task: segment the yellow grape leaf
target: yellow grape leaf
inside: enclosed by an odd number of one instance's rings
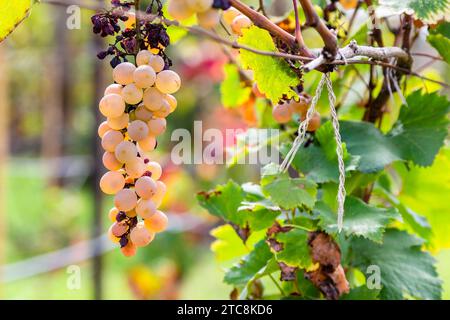
[[[0,3],[0,11],[2,14],[0,21],[0,42],[4,40],[28,15],[31,8],[32,2],[34,0],[2,0]]]
[[[296,93],[291,89],[300,83],[300,79],[284,60],[277,57],[256,54],[247,50],[240,49],[240,58],[245,69],[251,69],[254,73],[254,78],[258,85],[258,89],[263,93],[276,105],[285,94],[287,98],[293,97]],[[243,35],[238,39],[238,43],[259,50],[273,52],[277,52],[274,42],[268,31],[262,29],[255,26],[243,30]]]

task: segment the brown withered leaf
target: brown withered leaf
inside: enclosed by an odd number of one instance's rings
[[[298,268],[289,266],[282,262],[278,262],[281,272],[280,279],[282,281],[292,281],[296,279],[296,272]]]
[[[249,296],[252,300],[257,300],[263,298],[264,288],[260,280],[258,279],[251,283],[250,289]]]
[[[310,247],[311,257],[314,263],[318,263],[322,266],[330,270],[330,271],[334,271],[339,265],[341,260],[341,254],[340,249],[336,242],[327,234],[323,232],[311,232],[309,235],[308,244]]]
[[[332,280],[323,269],[319,268],[319,269],[309,272],[305,272],[305,278],[311,281],[315,287],[317,287],[324,295],[327,299],[332,300],[337,300],[340,295],[339,291]]]
[[[234,288],[230,293],[229,298],[230,296],[230,300],[238,300],[239,296],[239,292],[237,288]]]
[[[341,296],[343,294],[349,293],[350,287],[349,289],[349,284],[346,278],[344,269],[343,269],[342,265],[339,265],[335,270],[333,273],[329,274],[330,278],[332,279],[336,286]]]
[[[338,244],[327,234],[323,232],[318,231],[309,233],[308,244],[310,248],[310,252],[313,262],[319,263],[319,268],[313,271],[307,272],[305,274],[305,278],[309,279],[324,295],[327,299],[336,300],[343,294],[349,292],[349,285],[345,275],[344,269],[340,263],[341,259],[341,253]]]

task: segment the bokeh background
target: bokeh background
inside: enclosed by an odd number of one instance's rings
[[[210,249],[213,238],[209,231],[219,223],[200,208],[195,200],[195,193],[212,187],[233,177],[240,181],[251,180],[258,172],[239,167],[229,171],[224,166],[204,165],[190,165],[176,166],[170,163],[170,132],[176,128],[185,128],[192,131],[194,120],[203,120],[204,127],[227,128],[246,128],[245,109],[224,109],[220,103],[219,83],[223,78],[223,65],[228,59],[219,45],[191,36],[185,37],[166,51],[174,61],[174,69],[182,75],[183,85],[177,96],[179,108],[168,119],[168,129],[160,141],[153,158],[163,165],[163,181],[168,185],[168,193],[163,204],[163,210],[168,213],[171,220],[170,230],[159,236],[150,246],[140,250],[135,258],[127,259],[103,235],[109,224],[107,213],[112,204],[112,197],[103,197],[98,189],[97,179],[103,171],[96,128],[100,120],[97,110],[97,102],[104,89],[112,80],[109,62],[97,60],[96,54],[106,44],[92,34],[90,20],[93,11],[82,10],[82,21],[80,30],[67,30],[66,25],[66,7],[43,4],[34,6],[31,15],[0,47],[0,298],[5,299],[227,299],[232,288],[222,283],[223,272]],[[450,251],[443,250],[437,257],[440,276],[446,280],[444,297],[450,298]],[[81,289],[69,290],[67,284],[70,274],[66,268],[71,265],[79,266],[81,274]]]

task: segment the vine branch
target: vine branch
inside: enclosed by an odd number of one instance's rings
[[[382,61],[377,61],[392,58],[397,58],[402,59],[409,55],[399,47],[387,47],[379,48],[368,46],[359,46],[353,41],[347,46],[341,49],[337,59],[330,62],[322,61],[329,65],[347,65],[365,64],[394,69],[401,73],[414,76],[440,85],[450,89],[449,85],[440,81],[425,77],[407,68]],[[185,26],[176,21],[164,19],[162,22],[167,25],[174,25],[185,29],[192,34],[206,37],[212,40],[237,49],[247,50],[256,54],[310,63],[321,57],[321,49],[307,49],[307,55],[290,54],[281,52],[274,52],[261,50],[244,45],[238,43],[221,37],[219,35],[197,26]],[[260,27],[265,29],[270,32],[274,32],[277,36],[281,35],[290,43],[296,45],[296,41],[295,37],[283,30],[259,13],[237,0],[230,0],[233,6],[244,14],[246,12],[258,21],[262,21]],[[104,10],[103,6],[86,4],[86,1],[78,0],[41,0],[42,3],[57,5],[69,5],[76,4],[86,9],[95,11]],[[160,17],[157,15],[139,11],[135,14],[142,21],[146,21],[151,22]],[[303,68],[304,71],[313,70],[307,63]],[[356,57],[366,57],[372,60],[352,59]],[[273,26],[277,27],[272,29]]]
[[[309,0],[299,0],[304,12],[306,19],[306,25],[310,26],[316,29],[319,34],[323,40],[325,45],[325,49],[322,54],[326,60],[334,60],[338,51],[337,40],[336,36],[325,24],[320,18],[317,13],[311,1]]]

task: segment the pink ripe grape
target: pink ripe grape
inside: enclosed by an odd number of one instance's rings
[[[185,0],[172,0],[168,2],[168,6],[167,8],[168,12],[174,19],[179,20],[184,20],[190,17],[194,12],[188,5]]]
[[[275,121],[281,124],[282,124],[286,123],[290,121],[292,116],[292,111],[287,104],[280,104],[282,105],[277,105],[273,108],[272,113],[273,117]]]
[[[121,250],[122,254],[126,257],[131,257],[135,255],[137,251],[137,249],[135,245],[130,241],[125,245],[125,246],[121,248]]]
[[[152,151],[155,149],[157,142],[156,143],[156,138],[153,136],[150,135],[143,139],[138,142],[138,147],[143,151],[147,152]]]
[[[144,220],[145,227],[150,231],[156,233],[162,232],[162,231],[166,230],[168,223],[168,217],[162,212],[158,210],[157,209],[156,213],[149,218]]]
[[[109,130],[103,135],[101,143],[104,150],[110,152],[114,152],[116,147],[119,143],[123,141],[124,138],[122,133],[118,131],[114,130]]]
[[[163,104],[161,108],[158,110],[153,112],[153,116],[157,118],[165,118],[170,114],[171,110],[169,103],[165,100],[163,100]]]
[[[160,72],[164,69],[165,65],[164,59],[161,56],[157,55],[153,55],[150,59],[149,64],[153,69],[156,73]]]
[[[157,136],[163,133],[166,129],[167,123],[166,119],[162,118],[154,118],[149,121],[148,124],[149,133],[152,135]]]
[[[139,88],[134,84],[129,84],[124,87],[122,91],[122,96],[126,103],[130,104],[131,105],[135,105],[141,102],[143,97],[143,90]]]
[[[164,93],[170,94],[174,93],[178,91],[181,85],[181,80],[178,74],[175,72],[171,70],[164,70],[157,74],[157,75],[155,84],[158,89],[159,90]]]
[[[150,51],[146,50],[142,50],[140,51],[139,51],[136,57],[136,64],[139,66],[148,65],[153,55]]]
[[[117,237],[120,237],[128,231],[128,226],[126,223],[122,222],[115,222],[111,227],[112,234]]]
[[[109,94],[116,94],[121,95],[123,86],[119,84],[111,84],[105,89],[104,94],[105,96]]]
[[[119,210],[117,208],[113,207],[114,208],[111,208],[108,214],[108,216],[111,222],[116,222],[116,218],[118,213],[119,213]]]
[[[146,122],[150,120],[152,118],[153,114],[153,113],[146,108],[145,108],[144,104],[142,104],[138,106],[135,111],[135,115],[136,119],[141,120]]]
[[[156,111],[160,109],[163,105],[164,98],[164,94],[157,89],[153,87],[146,89],[143,96],[143,102],[146,108],[150,110],[151,111]]]
[[[112,129],[108,126],[107,121],[104,121],[99,125],[98,130],[98,134],[101,139],[107,131]]]
[[[107,119],[107,123],[112,129],[117,130],[121,130],[127,127],[129,120],[129,115],[128,113],[124,113],[117,117],[108,117]]]
[[[120,238],[115,236],[112,230],[113,226],[112,224],[108,230],[108,236],[110,240],[114,243],[119,243],[120,239]]]
[[[169,94],[168,94],[165,96],[165,100],[169,103],[170,109],[171,114],[177,107],[177,101],[176,99],[173,95]]]
[[[187,2],[187,6],[193,11],[198,13],[200,12],[204,12],[211,8],[213,4],[213,0],[184,0]]]
[[[123,85],[127,85],[133,83],[133,74],[136,68],[132,63],[128,62],[123,62],[116,66],[113,71],[113,78],[116,83]]]
[[[136,194],[133,190],[129,189],[122,189],[115,195],[114,199],[114,203],[115,207],[121,211],[126,211],[124,212],[130,211],[136,207],[137,202],[137,198]]]
[[[114,153],[112,152],[105,152],[103,155],[102,160],[104,167],[111,171],[116,171],[122,168],[123,164],[117,160]]]
[[[252,25],[252,21],[247,17],[243,15],[237,15],[233,20],[231,24],[231,28],[233,32],[234,33],[239,36],[243,35],[242,34],[242,29],[247,28],[248,28]]]
[[[125,163],[132,161],[137,157],[137,149],[135,145],[132,142],[128,141],[121,141],[117,146],[115,150],[115,155],[118,161]]]
[[[320,127],[321,123],[321,118],[319,113],[318,112],[314,112],[313,116],[311,118],[307,128],[307,131],[313,132],[317,130]]]
[[[155,181],[151,178],[147,176],[141,176],[135,183],[135,191],[140,198],[145,199],[149,199],[154,196],[157,190],[157,185]]]
[[[152,201],[157,205],[155,206],[160,207],[166,193],[167,189],[166,185],[161,181],[157,181],[156,183],[157,185],[157,189],[156,194],[153,196]]]
[[[107,194],[115,194],[121,190],[124,186],[125,184],[125,180],[122,174],[116,171],[108,171],[108,172],[104,174],[100,180],[100,187],[103,192]]]
[[[135,157],[134,160],[127,162],[125,166],[125,170],[128,176],[131,178],[135,179],[141,177],[144,173],[146,169],[146,164],[145,164],[143,159],[139,157]]]
[[[223,12],[223,18],[225,22],[226,22],[229,26],[237,16],[241,15],[241,14],[238,10],[233,7],[232,7],[224,11]]]
[[[156,74],[152,67],[148,65],[140,65],[135,71],[133,77],[134,75],[134,81],[137,87],[145,89],[151,87],[155,82],[156,78]]]
[[[151,174],[151,178],[156,181],[157,180],[159,180],[162,174],[162,169],[159,163],[158,163],[154,161],[151,161],[147,163],[147,166],[146,171],[149,171]]]
[[[155,213],[157,209],[155,204],[152,200],[146,199],[139,199],[136,206],[136,212],[141,218],[146,219],[150,218]]]
[[[202,27],[206,29],[211,29],[215,27],[219,23],[220,19],[220,14],[218,10],[214,9],[211,9],[204,12],[201,12],[197,13],[197,18],[198,24]]]
[[[142,247],[148,245],[154,238],[154,233],[149,231],[144,225],[142,222],[140,222],[131,230],[130,235],[130,239],[133,244],[137,247]]]
[[[123,114],[125,110],[125,102],[121,95],[115,94],[108,94],[102,98],[99,104],[99,108],[101,113],[106,117],[117,117]]]
[[[145,122],[141,120],[135,120],[130,123],[127,130],[128,130],[128,134],[131,139],[135,141],[139,141],[144,139],[148,136],[149,132],[149,128]]]

